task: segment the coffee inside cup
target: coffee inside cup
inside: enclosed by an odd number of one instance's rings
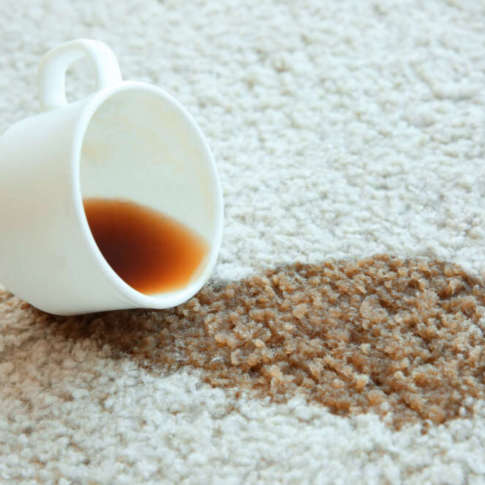
[[[130,201],[114,199],[90,198],[84,200],[84,208],[90,229],[98,247],[106,260],[115,272],[128,284],[138,291],[147,294],[154,294],[184,287],[190,280],[201,264],[207,253],[208,247],[204,239],[189,228],[175,219],[149,208]]]
[[[85,214],[92,236],[105,260],[122,280],[141,293],[152,295],[180,290],[201,274],[207,263],[216,230],[215,223],[216,201],[213,191],[213,175],[204,161],[207,157],[206,149],[179,107],[167,102],[158,94],[132,88],[115,93],[99,106],[89,122],[81,149],[81,190]]]

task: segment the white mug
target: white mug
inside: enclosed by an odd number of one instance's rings
[[[99,41],[79,39],[61,45],[48,52],[41,61],[39,70],[40,98],[43,112],[14,124],[0,139],[0,280],[10,291],[38,308],[51,313],[66,315],[98,311],[134,308],[166,308],[175,306],[191,298],[208,279],[214,267],[222,239],[223,205],[221,188],[213,157],[201,131],[187,111],[171,96],[161,89],[145,83],[122,81],[117,60],[110,48]],[[177,290],[151,295],[141,293],[123,281],[104,259],[91,233],[83,207],[85,197],[123,198],[168,214],[204,237],[209,247],[203,266],[186,286]],[[65,99],[65,73],[73,62],[85,55],[95,63],[98,90],[85,98],[69,104]]]

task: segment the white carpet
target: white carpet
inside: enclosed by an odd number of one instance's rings
[[[106,41],[118,55],[124,78],[150,81],[170,91],[191,111],[208,137],[221,172],[226,208],[225,237],[214,280],[233,280],[285,262],[320,262],[330,258],[363,257],[382,252],[403,256],[420,255],[456,262],[475,275],[485,275],[485,95],[485,3],[475,0],[372,0],[201,2],[20,0],[0,3],[0,131],[39,108],[35,79],[39,56],[58,43],[81,36]],[[196,372],[148,373],[125,356],[114,358],[110,348],[99,349],[88,339],[72,341],[51,335],[41,326],[22,320],[22,313],[5,310],[0,317],[0,483],[182,483],[193,484],[286,483],[396,483],[485,484],[485,407],[477,403],[475,418],[451,421],[422,435],[417,424],[395,432],[373,415],[344,419],[296,397],[287,404],[270,404],[251,397],[233,398],[231,393],[204,385]],[[72,97],[89,91],[88,68],[79,66],[70,79]]]

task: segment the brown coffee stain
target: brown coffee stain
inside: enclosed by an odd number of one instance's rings
[[[342,416],[371,412],[386,416],[396,429],[410,422],[441,423],[454,418],[471,416],[473,400],[485,397],[485,289],[484,282],[469,275],[456,264],[422,259],[401,259],[384,254],[356,261],[340,261],[309,265],[299,263],[279,268],[239,281],[206,287],[186,304],[167,311],[126,311],[66,318],[50,317],[54,332],[69,338],[89,338],[101,346],[108,344],[120,355],[130,356],[148,369],[161,368],[168,372],[187,366],[201,370],[204,380],[212,386],[230,388],[281,403],[298,394]]]

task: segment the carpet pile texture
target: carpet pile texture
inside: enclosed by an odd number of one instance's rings
[[[119,484],[145,483],[284,484],[392,483],[485,484],[484,319],[485,235],[485,5],[475,0],[252,1],[71,1],[21,0],[0,4],[0,134],[12,123],[39,111],[35,73],[40,56],[57,44],[80,36],[106,41],[116,53],[125,79],[143,80],[163,87],[188,108],[206,134],[220,170],[225,202],[225,237],[214,276],[201,294],[181,308],[168,311],[129,311],[65,318],[46,315],[0,288],[0,483]],[[91,67],[80,63],[68,75],[68,97],[75,100],[93,90]],[[400,341],[412,346],[399,350],[394,343]]]

